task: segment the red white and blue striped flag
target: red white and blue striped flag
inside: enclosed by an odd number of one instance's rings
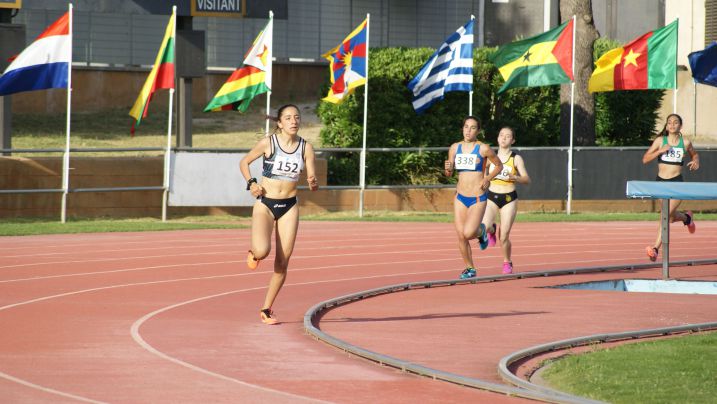
[[[54,88],[68,88],[68,71],[70,67],[72,46],[69,23],[69,12],[67,12],[50,26],[32,43],[15,58],[0,77],[0,96],[21,92]]]

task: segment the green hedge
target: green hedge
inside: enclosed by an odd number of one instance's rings
[[[371,48],[369,69],[367,147],[446,147],[462,138],[461,131],[462,121],[468,113],[468,92],[449,92],[420,116],[415,113],[412,106],[412,95],[406,86],[435,50],[427,48]],[[475,48],[474,53],[474,75],[473,114],[481,118],[483,126],[482,139],[494,145],[500,127],[507,125],[516,129],[518,144],[522,146],[558,146],[560,137],[560,109],[559,86],[511,89],[497,97],[496,93],[503,81],[497,69],[488,58],[497,48]],[[661,92],[619,92],[598,94],[598,144],[642,144],[647,120],[653,119],[646,137],[651,135]],[[446,154],[434,152],[412,153],[373,153],[367,155],[367,184],[432,184],[452,181],[442,176],[442,167]],[[318,113],[324,125],[320,138],[324,147],[361,147],[362,141],[364,88],[360,86],[354,94],[341,104],[319,102]],[[350,185],[358,183],[359,153],[334,153],[329,156],[329,185]],[[621,117],[621,111],[634,111],[630,117]],[[325,95],[329,86],[328,81],[320,91]]]

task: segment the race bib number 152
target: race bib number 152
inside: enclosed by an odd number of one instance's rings
[[[297,178],[300,173],[300,160],[293,158],[288,158],[281,156],[277,156],[272,170],[272,174],[277,175],[293,178]]]

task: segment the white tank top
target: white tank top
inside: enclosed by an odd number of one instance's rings
[[[262,175],[268,178],[294,182],[297,182],[300,174],[304,167],[304,154],[306,142],[303,138],[299,137],[299,141],[295,150],[291,152],[287,152],[282,149],[280,145],[276,133],[270,137],[271,147],[271,155],[268,157],[264,157]]]

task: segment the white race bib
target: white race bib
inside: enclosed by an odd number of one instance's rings
[[[503,168],[501,172],[493,178],[505,181],[510,181],[509,177],[512,172],[514,167],[509,165],[503,164]]]
[[[667,152],[662,155],[662,161],[668,162],[679,163],[682,161],[684,154],[684,149],[676,147],[671,147]]]
[[[471,154],[459,153],[461,154],[456,154],[455,159],[455,170],[476,170],[477,158],[476,154]]]
[[[276,156],[272,170],[272,174],[282,176],[288,177],[293,179],[298,178],[301,170],[301,160],[297,158],[287,157],[279,155],[280,156]]]

